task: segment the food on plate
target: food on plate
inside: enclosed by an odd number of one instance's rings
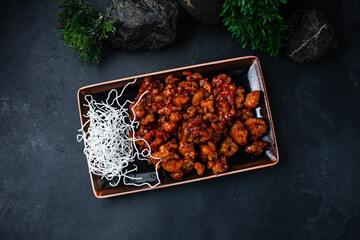
[[[258,155],[262,153],[264,148],[267,146],[268,146],[268,142],[262,141],[256,141],[251,144],[246,146],[245,151],[247,153],[252,153],[256,155]]]
[[[134,117],[140,122],[135,134],[137,139],[144,139],[149,143],[153,157],[149,156],[151,164],[158,164],[176,180],[181,180],[186,173],[194,170],[200,175],[204,175],[205,169],[209,169],[216,175],[229,169],[227,159],[245,147],[245,152],[251,154],[258,155],[263,152],[268,143],[260,139],[267,133],[267,126],[264,120],[255,118],[252,111],[259,105],[260,91],[246,93],[244,88],[233,83],[231,78],[225,74],[221,74],[210,80],[199,73],[184,71],[184,79],[179,78],[172,75],[167,76],[164,82],[146,76],[134,101],[139,103],[135,106],[134,102],[129,106],[133,109]],[[136,142],[140,150],[146,147],[146,143],[142,141]]]
[[[90,172],[108,180],[110,185],[114,187],[118,185],[122,179],[123,185],[128,185],[141,186],[146,185],[152,188],[160,184],[157,168],[155,164],[156,183],[143,181],[144,179],[140,177],[133,177],[132,173],[138,171],[137,160],[143,160],[148,161],[149,156],[160,161],[161,159],[151,155],[150,145],[142,139],[135,138],[135,129],[137,125],[137,119],[133,117],[129,119],[129,111],[134,109],[127,109],[128,100],[121,104],[119,102],[127,86],[136,82],[136,79],[125,86],[120,94],[114,88],[109,92],[106,101],[100,102],[96,101],[91,95],[86,95],[85,100],[87,103],[88,111],[84,116],[87,120],[80,131],[83,133],[77,136],[79,141],[83,140],[85,144],[84,152],[87,157]],[[148,113],[145,117],[141,118],[139,124],[145,125],[151,122],[155,121],[155,115]],[[135,147],[138,140],[143,143],[141,151]],[[135,108],[143,96],[139,96],[138,101],[131,103]],[[141,111],[136,113],[141,115]]]

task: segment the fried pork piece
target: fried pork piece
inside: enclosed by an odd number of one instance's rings
[[[205,168],[205,166],[199,162],[196,162],[194,167],[197,172],[198,175],[203,175]]]
[[[211,125],[211,127],[214,131],[212,135],[212,141],[217,142],[221,139],[222,136],[224,136],[228,135],[229,131],[228,127],[226,126],[225,122],[212,122]]]
[[[215,113],[209,112],[207,114],[206,112],[203,116],[203,119],[206,121],[211,122],[209,123],[216,122],[218,121],[218,117]]]
[[[199,88],[199,86],[197,82],[193,81],[183,81],[181,82],[180,82],[176,90],[178,91],[176,92],[188,92],[195,93]]]
[[[227,170],[228,170],[229,167],[227,163],[226,162],[226,161],[222,162],[216,162],[212,168],[213,173],[216,175],[220,173],[225,172]]]
[[[245,123],[246,126],[249,131],[250,135],[250,139],[251,141],[255,141],[261,138],[267,131],[267,127],[265,121],[261,119],[254,118],[250,118],[246,120]]]
[[[186,138],[189,141],[196,143],[201,143],[205,142],[209,139],[211,138],[213,132],[212,128],[210,128],[209,124],[204,120],[203,119],[201,115],[199,115],[195,117],[188,120],[184,122],[178,135],[180,139]]]
[[[229,123],[231,120],[231,119],[236,113],[235,109],[226,101],[217,101],[215,105],[218,111],[219,119],[220,122],[225,122]]]
[[[172,122],[177,123],[181,122],[182,118],[183,117],[181,112],[174,112],[170,114],[169,120]]]
[[[205,89],[207,92],[207,93],[211,93],[212,92],[212,88],[210,83],[209,83],[207,78],[203,79],[202,78],[199,82],[201,88]]]
[[[215,112],[214,105],[214,101],[210,100],[210,98],[209,98],[205,100],[202,100],[200,103],[200,104],[203,113],[211,112],[211,113]]]
[[[196,92],[192,100],[192,106],[196,107],[196,106],[200,105],[201,101],[205,98],[205,95],[203,91],[199,91],[197,92]]]
[[[174,95],[176,91],[176,85],[174,84],[167,84],[164,89],[162,93],[164,96],[168,97]]]
[[[176,106],[181,107],[181,109],[190,101],[190,97],[182,93],[176,94],[177,95],[174,99],[173,97],[173,102]]]
[[[235,100],[235,104],[237,109],[241,109],[243,106],[244,101],[245,97],[245,91],[243,87],[239,86],[236,90]]]
[[[217,160],[213,162],[207,162],[207,168],[212,170],[215,175],[218,175],[216,174],[221,173],[227,170],[229,167],[226,161],[226,157],[224,156],[220,156],[220,159]]]
[[[189,119],[195,116],[196,116],[196,112],[197,112],[195,107],[188,107],[187,110],[187,114],[186,112],[183,116],[184,119]]]
[[[180,81],[180,79],[173,76],[174,75],[170,75],[168,76],[167,76],[165,80],[165,84],[173,84]]]
[[[159,80],[152,80],[151,77],[145,77],[143,83],[141,84],[138,96],[135,99],[135,101],[138,100],[138,99],[145,91],[152,92],[152,89],[157,88],[159,88],[161,91],[163,88],[163,84],[161,84]]]
[[[244,88],[240,86],[236,87],[229,76],[222,74],[214,77],[211,83],[199,73],[192,73],[186,70],[182,79],[169,75],[162,84],[159,80],[153,80],[149,77],[145,78],[135,99],[135,103],[144,92],[147,92],[134,108],[134,114],[140,126],[134,136],[145,139],[150,146],[153,157],[148,157],[152,164],[156,165],[161,157],[162,161],[158,166],[171,173],[172,178],[180,181],[184,174],[195,169],[200,176],[204,173],[205,167],[201,162],[206,163],[206,168],[211,169],[214,174],[222,173],[229,168],[226,159],[234,154],[241,146],[246,145],[249,141],[254,142],[246,147],[246,151],[258,154],[263,151],[265,144],[259,139],[266,133],[267,127],[263,120],[254,118],[252,111],[259,103],[260,91],[255,91],[246,95]],[[140,150],[146,149],[145,141],[137,141]],[[199,158],[199,162],[194,162],[195,158]],[[225,139],[222,143],[218,143],[221,139]],[[134,107],[134,103],[129,106]]]
[[[153,140],[155,133],[155,131],[149,129],[149,126],[140,126],[140,130],[135,133],[136,138],[143,138],[146,142],[151,143],[152,139]],[[137,145],[139,145],[141,150],[146,146],[146,143],[143,141],[137,141]]]
[[[144,105],[144,100],[142,99],[135,107],[135,102],[130,104],[130,109],[132,109],[131,114],[135,113],[135,117],[138,119],[140,119],[145,116],[146,113]]]
[[[174,180],[181,181],[184,174],[182,171],[181,171],[174,173],[170,174],[170,175]]]
[[[209,141],[204,144],[201,144],[200,147],[200,158],[206,161],[215,161],[213,160],[217,159],[216,145],[213,141]]]
[[[219,151],[219,155],[222,155],[226,157],[230,157],[234,154],[239,150],[239,146],[235,143],[231,137],[226,137],[224,141],[221,143]]]
[[[258,106],[259,105],[260,91],[254,91],[250,93],[249,93],[246,95],[244,104],[246,108],[251,109],[252,109]]]
[[[162,145],[164,141],[162,139],[158,138],[155,139],[155,140],[150,143],[150,146],[151,150],[156,151],[158,151],[160,146]]]
[[[230,82],[231,84],[231,77],[230,77],[225,74],[221,74],[216,77],[213,77],[213,79],[211,83],[213,88],[213,92],[216,97],[221,91],[226,90],[229,85]]]
[[[262,153],[264,149],[264,148],[268,146],[268,142],[262,141],[256,141],[251,144],[246,146],[245,151],[246,153],[255,154],[253,155],[258,155]]]
[[[233,125],[230,132],[230,135],[235,142],[240,145],[245,145],[247,144],[248,130],[245,129],[242,123],[238,120],[233,124]]]
[[[156,120],[154,114],[150,113],[152,114],[148,114],[143,118],[141,118],[141,120],[139,122],[140,125],[148,125],[150,123],[154,122]]]
[[[166,121],[163,123],[163,127],[166,132],[175,132],[177,130],[178,126],[178,124],[176,123]]]
[[[243,109],[237,110],[236,115],[236,116],[239,120],[244,121],[254,116],[253,115],[253,114],[251,110],[246,108],[241,108]]]
[[[186,77],[186,80],[189,81],[194,81],[198,80],[196,81],[203,79],[202,75],[200,73],[194,72],[196,73],[192,73],[189,71],[183,71],[183,75],[187,76]]]
[[[195,152],[194,143],[186,140],[184,137],[180,142],[179,147],[179,152],[187,159],[194,159],[195,157]]]
[[[160,164],[163,169],[169,172],[177,172],[181,171],[182,167],[183,167],[184,161],[183,159],[174,159],[164,160],[164,158]]]
[[[159,148],[159,151],[152,154],[155,157],[160,158],[164,161],[175,159],[179,159],[180,157],[176,152],[177,147],[178,149],[178,144],[173,140],[172,140],[163,145],[162,144]]]
[[[165,171],[175,173],[171,175],[174,179],[179,180],[181,180],[183,174],[182,169],[184,168],[184,164],[185,160],[184,159],[180,159],[180,157],[176,152],[177,147],[178,149],[178,144],[175,143],[175,141],[172,141],[160,146],[159,151],[154,153],[153,155],[155,158],[150,157],[149,159],[154,165],[158,163],[160,160],[158,159],[157,158],[161,158],[161,161],[160,165]]]
[[[191,159],[184,159],[184,162],[182,167],[182,171],[185,173],[187,173],[194,169],[194,161]]]
[[[216,98],[216,101],[226,101],[232,106],[234,105],[235,99],[234,97],[235,93],[235,87],[234,85],[226,84],[229,85],[225,87],[226,89],[219,93]]]

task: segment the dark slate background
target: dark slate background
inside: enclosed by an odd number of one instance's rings
[[[334,26],[339,38],[339,46],[329,52],[319,61],[303,65],[293,62],[281,54],[276,59],[260,52],[244,49],[233,40],[228,32],[222,26],[206,26],[196,22],[185,13],[181,13],[177,42],[172,46],[163,50],[132,53],[119,52],[105,46],[101,65],[95,69],[90,66],[79,64],[75,54],[61,44],[54,30],[58,25],[56,21],[57,1],[40,0],[30,1],[2,0],[0,6],[0,239],[360,239],[360,184],[359,180],[360,118],[360,17],[360,4],[357,0],[339,1],[290,1],[283,10],[286,15],[299,8],[322,9]],[[102,200],[96,199],[92,193],[85,156],[82,152],[83,144],[76,141],[77,131],[80,127],[76,96],[77,90],[83,86],[104,81],[171,68],[247,55],[257,55],[261,61],[270,101],[280,153],[280,162],[273,167],[191,184]],[[106,9],[107,0],[92,0],[98,9]]]

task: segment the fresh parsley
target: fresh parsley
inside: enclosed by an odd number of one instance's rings
[[[232,32],[232,37],[236,39],[244,48],[249,45],[253,50],[258,49],[262,51],[267,52],[272,56],[276,56],[287,37],[290,30],[290,23],[285,21],[279,14],[279,3],[286,3],[288,0],[225,0],[221,16],[223,16],[223,24],[228,27],[228,31]]]
[[[112,24],[115,20],[109,21],[109,14],[105,12],[100,12],[96,10],[88,3],[81,0],[61,0],[58,7],[62,9],[56,14],[58,15],[57,20],[61,25],[61,27],[57,29],[58,35],[62,38],[62,42],[74,51],[78,53],[80,58],[86,63],[92,63],[94,67],[98,65],[102,47],[102,39],[107,38],[107,34],[115,31],[115,27]]]

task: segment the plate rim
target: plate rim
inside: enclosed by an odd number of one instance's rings
[[[271,162],[266,164],[251,167],[235,170],[228,172],[221,173],[217,175],[212,175],[173,183],[164,185],[159,185],[153,188],[147,188],[139,189],[131,191],[109,194],[103,195],[99,194],[95,189],[95,185],[93,179],[88,160],[87,161],[92,188],[95,197],[100,199],[113,197],[123,195],[146,191],[158,189],[168,187],[210,179],[234,174],[242,172],[254,170],[272,166],[278,163],[279,159],[279,153],[273,120],[271,110],[270,104],[267,92],[263,74],[261,66],[259,59],[255,56],[242,56],[244,57],[239,57],[209,62],[191,65],[169,69],[148,73],[112,80],[98,83],[84,86],[80,88],[77,92],[77,99],[80,119],[81,125],[81,131],[84,135],[83,128],[84,125],[82,115],[80,99],[81,92],[95,87],[116,83],[143,77],[156,75],[189,69],[190,68],[194,68],[206,66],[219,64],[228,62],[239,61],[249,59],[253,59],[252,63],[253,62],[257,61],[261,77],[261,81],[263,85],[264,97],[268,108],[269,120],[274,138],[275,150],[276,148],[275,160],[271,160]]]

